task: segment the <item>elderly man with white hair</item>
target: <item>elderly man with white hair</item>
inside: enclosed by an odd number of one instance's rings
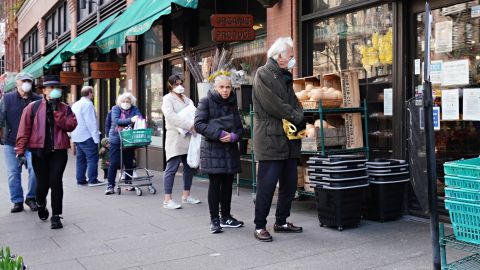
[[[300,156],[301,140],[290,140],[284,132],[282,120],[284,119],[295,125],[298,131],[303,130],[305,126],[303,111],[294,93],[293,86],[293,77],[289,70],[295,66],[295,59],[293,55],[293,40],[289,37],[283,37],[276,40],[268,51],[268,59],[266,64],[258,69],[253,84],[254,130],[254,141],[255,157],[258,162],[257,187],[255,210],[255,227],[254,237],[263,242],[272,241],[272,237],[266,229],[267,220],[276,186],[279,182],[279,192],[276,210],[276,221],[274,225],[274,232],[292,232],[297,233],[302,232],[302,227],[298,227],[287,221],[290,214],[291,205],[296,191],[297,173],[297,161]]]
[[[92,86],[84,86],[81,90],[81,99],[76,102],[72,105],[72,110],[77,117],[78,124],[74,131],[71,134],[72,141],[75,143],[76,149],[76,176],[77,184],[80,185],[97,186],[105,184],[105,182],[98,180],[98,166],[99,156],[98,152],[99,134],[98,126],[95,109],[93,104],[94,92]],[[85,175],[87,173],[88,181],[87,183]]]

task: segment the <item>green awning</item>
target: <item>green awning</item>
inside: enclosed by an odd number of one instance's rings
[[[155,21],[163,15],[167,15],[171,13],[171,4],[174,3],[180,6],[188,8],[197,8],[198,0],[135,0],[113,24],[96,42],[100,52],[102,53],[106,53],[113,49],[120,47],[125,43],[125,37],[130,36],[141,35],[150,29],[154,21]]]
[[[13,76],[9,78],[6,82],[4,88],[4,92],[6,93],[10,91],[14,88],[16,83],[15,76]]]
[[[48,69],[51,66],[55,65],[59,65],[68,60],[72,56],[78,53],[82,52],[99,37],[99,36],[111,23],[118,15],[120,13],[115,13],[117,14],[112,15],[96,26],[84,33],[72,40],[69,45],[65,47],[62,51],[55,56],[52,61],[44,67]]]
[[[43,74],[44,68],[46,64],[50,62],[53,58],[63,50],[70,42],[66,42],[58,47],[53,51],[46,56],[38,60],[24,69],[22,72],[26,72],[31,74],[34,78],[38,78],[42,76]]]

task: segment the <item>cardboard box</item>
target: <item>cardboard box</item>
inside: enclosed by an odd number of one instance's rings
[[[304,166],[297,166],[297,187],[304,187],[305,175],[306,171],[306,167]]]
[[[321,80],[320,76],[316,75],[318,76],[311,76],[299,78],[293,80],[293,88],[295,92],[301,91],[306,89],[306,86],[309,85],[320,86],[321,84]]]
[[[307,168],[306,166],[304,169],[304,176],[305,174],[304,181],[304,186],[303,186],[305,191],[309,192],[313,192],[315,191],[313,187],[310,186],[310,181],[308,177],[308,173]]]
[[[337,128],[325,128],[323,129],[324,133],[323,135],[324,139],[324,145],[327,146],[345,146],[346,144],[346,135],[345,126],[341,126]],[[318,140],[319,146],[321,143],[321,135],[319,129],[320,128],[317,128]]]

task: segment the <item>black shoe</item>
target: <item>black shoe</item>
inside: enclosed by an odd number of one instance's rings
[[[259,232],[256,230],[255,229],[254,235],[257,240],[264,242],[269,242],[273,241],[273,239],[269,232],[265,229],[261,229],[261,231]]]
[[[221,233],[222,231],[222,227],[220,225],[220,220],[218,218],[214,218],[216,219],[211,220],[210,229],[210,233],[214,234],[215,233]]]
[[[220,225],[223,228],[238,228],[243,226],[244,224],[244,222],[243,221],[239,221],[236,219],[230,216],[231,217],[223,218],[222,219]]]
[[[292,223],[286,222],[288,223],[284,225],[280,225],[276,224],[274,226],[274,232],[276,232],[299,233],[303,232],[303,228],[301,227],[294,226]]]
[[[80,186],[87,186],[88,184],[88,182],[86,181],[82,181],[84,182],[77,182],[77,185]]]
[[[46,221],[47,220],[49,216],[49,212],[47,208],[45,207],[47,206],[44,206],[38,205],[38,213],[37,213],[39,218],[43,221]]]
[[[31,198],[27,198],[25,201],[25,203],[31,210],[32,211],[37,211],[37,205],[35,199]]]
[[[13,207],[11,209],[11,213],[15,213],[22,212],[24,210],[23,203],[23,202],[21,203],[14,203]]]
[[[51,218],[51,229],[58,229],[63,228],[63,225],[61,221],[62,217],[58,215],[53,215]]]

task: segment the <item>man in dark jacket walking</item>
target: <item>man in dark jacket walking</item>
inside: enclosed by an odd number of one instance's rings
[[[8,181],[10,193],[10,199],[13,204],[12,213],[23,211],[24,195],[21,182],[22,167],[18,163],[16,159],[15,148],[16,138],[21,116],[24,108],[30,103],[41,98],[40,96],[32,92],[32,87],[33,77],[27,73],[19,73],[16,77],[16,91],[5,94],[0,102],[0,137],[3,137],[5,157],[5,165],[8,176]],[[36,188],[36,179],[31,160],[31,152],[25,151],[26,164],[29,174],[28,190],[26,195],[25,202],[32,211],[37,211],[35,190]]]
[[[279,183],[279,191],[274,232],[302,232],[302,227],[298,227],[286,221],[290,214],[291,205],[296,191],[297,173],[297,160],[300,156],[301,140],[289,140],[283,130],[282,119],[287,120],[296,126],[298,131],[306,128],[302,108],[293,91],[293,80],[292,75],[288,70],[295,66],[295,60],[293,56],[293,42],[290,37],[278,38],[268,51],[268,59],[266,64],[257,70],[253,85],[254,125],[254,141],[255,157],[258,162],[257,189],[255,209],[255,236],[258,240],[268,242],[273,240],[266,228],[267,220],[277,182]]]

